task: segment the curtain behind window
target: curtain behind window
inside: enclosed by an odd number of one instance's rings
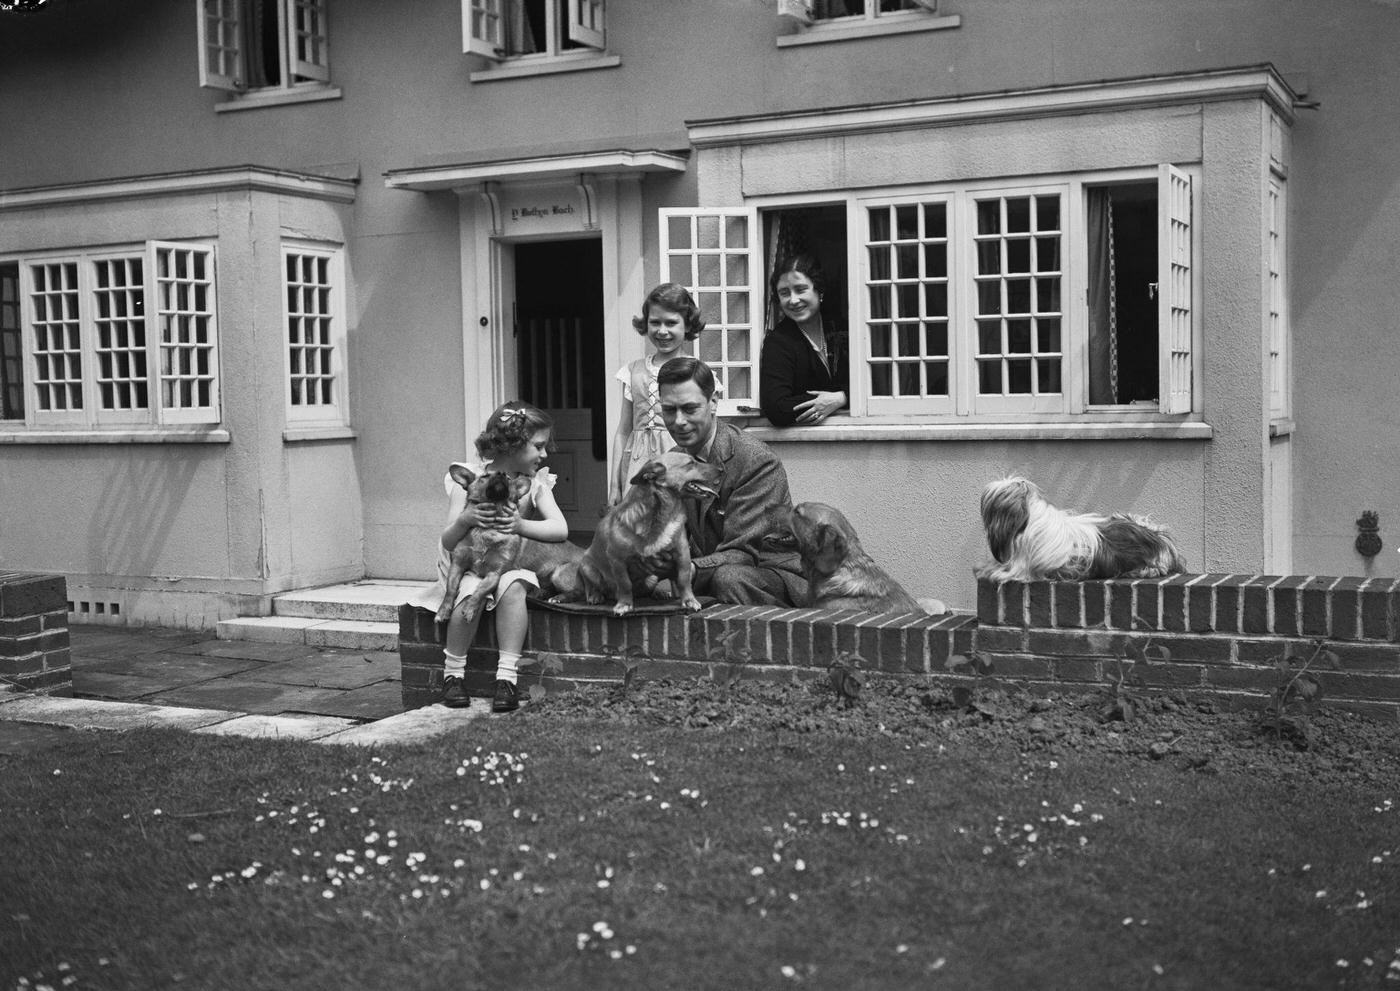
[[[1089,400],[1090,405],[1108,405],[1118,403],[1116,347],[1116,284],[1113,261],[1113,212],[1111,192],[1107,189],[1091,189],[1086,191],[1088,232]]]

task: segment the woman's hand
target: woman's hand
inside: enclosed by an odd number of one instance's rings
[[[843,391],[825,391],[809,390],[808,394],[815,398],[795,405],[794,410],[797,414],[796,422],[800,424],[814,424],[820,422],[844,406],[847,397]]]

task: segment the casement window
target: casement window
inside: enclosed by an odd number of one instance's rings
[[[287,416],[291,424],[342,424],[346,421],[345,372],[344,265],[341,249],[287,242],[283,247],[284,324],[286,332]]]
[[[818,203],[766,204],[741,210],[661,210],[661,277],[693,289],[707,325],[697,354],[722,370],[729,387],[723,412],[752,412],[760,403],[756,392],[763,334],[780,316],[767,294],[768,276],[781,256],[800,251],[815,253],[825,267],[828,286],[823,309],[849,328],[851,360],[850,417],[882,422],[1045,420],[1109,414],[1129,419],[1192,412],[1194,358],[1193,184],[1189,174],[1165,164],[1156,170],[1012,183],[983,183],[855,193]]]
[[[936,0],[780,0],[779,9],[781,13],[807,23],[823,22],[849,18],[853,19],[868,20],[914,11],[934,12],[937,6]]]
[[[9,426],[84,428],[213,424],[219,421],[219,363],[215,298],[215,254],[210,245],[151,241],[137,247],[0,260],[0,413]]]
[[[324,87],[329,81],[327,0],[200,0],[198,7],[198,26],[200,85],[237,93],[286,91],[302,87]]]
[[[496,61],[529,57],[556,58],[571,55],[596,53],[605,50],[604,0],[462,0],[464,50]]]

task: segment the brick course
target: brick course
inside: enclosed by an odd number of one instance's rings
[[[977,581],[977,615],[879,614],[721,605],[691,615],[580,616],[539,609],[530,611],[529,650],[560,657],[564,672],[545,675],[528,667],[522,682],[558,687],[619,679],[621,669],[608,653],[639,645],[647,654],[651,677],[705,675],[715,664],[745,658],[746,676],[768,678],[814,677],[842,654],[859,654],[868,670],[967,683],[967,675],[949,673],[949,657],[979,652],[991,662],[993,676],[1038,690],[1089,689],[1112,680],[1120,656],[1130,661],[1146,652],[1148,660],[1140,672],[1147,687],[1213,694],[1232,703],[1265,697],[1279,681],[1271,661],[1289,650],[1307,657],[1320,640],[1339,658],[1340,671],[1318,670],[1328,703],[1400,720],[1400,580],[1349,577],[1186,574],[1160,579],[1026,583]],[[442,656],[431,612],[406,607],[399,613],[405,706],[430,703],[441,686]],[[482,624],[483,635],[468,657],[469,688],[489,691],[495,660],[489,624]]]
[[[66,580],[61,576],[0,572],[0,680],[0,695],[20,691],[63,696],[72,696],[72,674],[67,615]]]

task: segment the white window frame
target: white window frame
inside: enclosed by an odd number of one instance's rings
[[[593,58],[606,51],[605,0],[545,0],[545,50],[540,52],[518,53],[509,51],[507,33],[524,0],[462,0],[463,51],[482,56],[497,63],[555,61],[579,58]],[[564,48],[565,40],[573,42],[581,48]]]
[[[288,426],[344,426],[348,424],[346,334],[346,294],[344,248],[339,245],[289,239],[283,241],[281,257],[282,336],[286,415]],[[310,402],[298,401],[304,394],[305,378],[308,374],[306,363],[294,369],[293,351],[307,343],[300,329],[307,310],[292,306],[293,286],[289,277],[289,262],[293,257],[319,259],[326,262],[325,313],[316,313],[316,318],[325,322],[326,338],[321,348],[326,356],[311,377],[317,380],[330,379],[330,399]],[[293,342],[294,326],[298,331],[299,341]]]
[[[661,282],[676,282],[688,288],[699,305],[706,326],[693,352],[704,359],[711,348],[718,348],[721,360],[710,362],[724,385],[719,404],[720,414],[739,414],[758,410],[758,367],[763,334],[762,254],[759,243],[761,239],[757,209],[749,207],[729,209],[667,208],[659,209],[659,242]],[[715,219],[721,238],[714,246],[701,246],[695,233],[701,219]],[[671,222],[688,220],[692,236],[689,245],[672,245]],[[701,279],[701,257],[714,258],[719,279]],[[729,233],[742,221],[745,242],[744,246],[730,244]],[[742,258],[746,274],[736,278],[730,262]],[[737,350],[747,349],[747,357],[731,357],[731,343],[744,342]],[[742,390],[742,377],[735,374],[735,368],[748,370],[749,390]],[[746,298],[747,320],[736,310],[739,298]],[[710,304],[718,298],[720,307]]]
[[[247,82],[247,53],[243,50],[242,21],[248,0],[199,0],[197,11],[200,86],[237,94],[266,95],[327,88],[329,81],[329,57],[328,0],[277,0],[280,76],[279,84],[251,88]]]
[[[1164,164],[1152,169],[1131,169],[1021,180],[990,180],[850,192],[813,199],[812,195],[762,198],[743,208],[664,208],[659,211],[660,275],[665,282],[672,271],[669,255],[680,253],[670,246],[669,219],[675,217],[748,217],[750,346],[753,388],[757,390],[766,296],[764,265],[770,262],[757,241],[761,213],[821,203],[845,203],[849,313],[851,340],[850,416],[854,422],[893,423],[1123,421],[1178,421],[1200,412],[1199,377],[1201,327],[1194,301],[1200,299],[1202,274],[1194,260],[1201,257],[1198,168]],[[977,394],[977,365],[975,211],[978,198],[1053,195],[1060,196],[1060,392],[1045,396]],[[1087,230],[1084,209],[1086,186],[1155,181],[1158,186],[1158,365],[1161,379],[1157,406],[1090,406],[1088,400]],[[949,396],[873,397],[869,385],[870,262],[867,241],[868,208],[938,201],[947,204]],[[751,413],[758,404],[758,396],[726,398],[721,413]],[[724,326],[719,316],[702,304],[702,315],[708,326]],[[675,279],[695,291],[694,280]]]
[[[23,363],[24,419],[0,420],[0,432],[21,429],[128,429],[136,426],[175,427],[218,424],[220,417],[220,358],[217,319],[216,253],[213,245],[203,242],[152,242],[72,251],[0,256],[0,262],[17,264]],[[98,344],[99,306],[96,267],[101,262],[140,259],[143,273],[140,288],[144,334],[146,407],[101,409]],[[34,267],[72,264],[75,268],[77,350],[80,408],[41,409],[35,330],[36,309]],[[167,373],[161,361],[168,354],[175,354],[175,373],[183,363],[181,356],[203,351],[207,357],[207,373],[197,376],[207,384],[208,402],[196,405],[169,405],[164,402],[167,384],[180,381],[181,375]],[[197,255],[204,260],[205,278],[174,281],[160,278],[161,262],[177,252],[188,258]],[[194,327],[204,340],[196,343],[165,340],[167,327],[177,336]]]

